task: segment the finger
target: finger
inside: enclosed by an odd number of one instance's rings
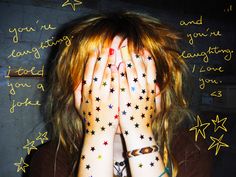
[[[91,53],[88,60],[87,61],[85,70],[84,74],[83,83],[83,95],[86,96],[87,96],[88,93],[91,87],[92,79],[95,65],[97,56],[97,51],[95,51]]]
[[[119,78],[118,74],[119,74],[116,66],[114,65],[112,65],[111,68],[111,82],[110,86],[111,84],[110,91],[110,95],[111,99],[118,100],[119,86],[119,80],[118,76]]]
[[[122,59],[124,62],[131,60],[131,56],[130,56],[128,48],[127,39],[125,39],[122,44],[120,49],[121,53]]]
[[[156,90],[155,105],[155,109],[156,107],[155,112],[156,114],[160,113],[161,109],[161,96],[160,89],[158,85],[156,85]]]
[[[93,74],[92,88],[94,91],[94,88],[99,88],[101,85],[103,78],[105,69],[107,65],[108,55],[109,49],[107,48],[103,48],[100,53],[97,57],[95,66]]]
[[[100,87],[100,94],[104,95],[101,97],[105,98],[108,98],[110,90],[111,74],[111,69],[108,67],[106,67],[104,72],[104,76]]]
[[[139,54],[132,53],[132,60],[135,66],[137,73],[139,82],[142,88],[146,86],[146,78],[145,65],[141,56],[137,55]]]
[[[82,82],[80,82],[80,83],[77,88],[76,88],[74,92],[74,96],[75,106],[78,111],[80,110],[80,106],[82,101],[82,92],[81,94],[82,90]]]
[[[119,102],[122,103],[126,102],[129,97],[129,93],[128,82],[126,77],[125,68],[125,64],[122,62],[119,66],[119,82],[120,88],[119,92],[120,98]],[[119,104],[121,105],[121,109],[122,109],[122,105],[125,105],[123,104]]]
[[[109,55],[107,63],[109,63],[107,65],[110,69],[112,64],[113,65],[114,65],[116,60],[115,54],[115,50],[112,48],[110,48],[109,51]]]
[[[154,59],[153,59],[148,51],[144,50],[144,58],[146,65],[146,72],[147,76],[146,77],[146,81],[148,86],[148,90],[151,91],[151,90],[155,90],[156,80],[156,68]]]

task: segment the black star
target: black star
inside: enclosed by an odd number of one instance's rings
[[[114,77],[113,78],[112,76],[111,81],[114,81]]]
[[[146,74],[144,73],[143,72],[142,77],[146,77]]]
[[[90,170],[88,169],[90,169],[90,165],[86,165],[86,169]]]
[[[110,122],[107,124],[110,126],[112,126],[112,123]]]
[[[99,111],[100,111],[100,107],[96,107],[96,110]]]
[[[153,161],[152,163],[151,161],[150,166],[153,167],[154,165]]]
[[[85,158],[84,154],[83,156],[82,154],[81,159],[84,160]]]
[[[88,128],[87,130],[86,128],[86,134],[90,133],[89,132]]]
[[[148,106],[147,107],[146,105],[145,110],[148,110]]]
[[[138,81],[138,78],[134,78],[133,81],[136,82]]]
[[[147,123],[146,126],[149,127],[150,125],[151,124]]]
[[[143,112],[141,115],[142,118],[145,118],[145,114]]]
[[[152,141],[152,137],[149,137],[149,140]]]
[[[87,122],[87,126],[90,126],[90,122]]]
[[[105,131],[105,127],[103,125],[101,128],[102,131]]]
[[[91,132],[92,135],[95,135],[95,131],[93,129]]]
[[[131,103],[128,103],[126,104],[128,108],[129,107],[131,106]]]
[[[157,81],[158,80],[154,79],[153,82],[156,83]]]
[[[142,89],[142,93],[144,94],[146,92],[145,89]]]
[[[133,120],[135,118],[132,116],[130,116],[130,120]]]
[[[131,68],[133,66],[131,65],[133,64],[129,63],[128,62],[127,67]]]
[[[139,58],[139,56],[140,55],[136,54],[136,58]]]
[[[83,80],[82,83],[83,85],[86,84],[86,80]]]
[[[96,97],[96,101],[98,101],[99,103],[100,99],[99,97],[98,97]]]
[[[100,120],[97,116],[95,120],[97,122],[99,122]]]
[[[89,103],[88,99],[87,101],[86,99],[86,103]]]
[[[89,94],[93,93],[92,92],[91,88],[89,91]]]
[[[101,59],[101,57],[98,57],[97,60],[100,61]]]
[[[153,59],[149,56],[148,55],[148,60],[152,60]]]
[[[158,161],[160,159],[156,156],[155,160]]]
[[[144,139],[144,135],[140,135],[140,139]]]
[[[138,128],[139,126],[139,124],[137,122],[135,125],[135,128]]]
[[[88,112],[88,115],[91,116],[92,115],[91,112]]]
[[[146,97],[146,101],[149,101],[149,97]]]
[[[152,114],[151,113],[150,118],[152,118]]]
[[[124,134],[127,135],[128,135],[128,131],[125,131]]]
[[[111,88],[110,91],[112,94],[114,92],[114,88]]]
[[[95,151],[95,147],[91,147],[90,151],[91,149],[91,151]]]
[[[125,75],[124,71],[123,73],[122,71],[121,76],[124,77]]]
[[[137,104],[135,107],[136,110],[140,108],[139,107]]]
[[[151,93],[154,94],[156,92],[153,90],[151,90]]]
[[[139,100],[142,100],[144,98],[141,96],[139,96]]]
[[[109,63],[107,67],[111,68],[111,65],[113,65]]]
[[[97,77],[93,77],[95,78],[92,80],[97,81]]]

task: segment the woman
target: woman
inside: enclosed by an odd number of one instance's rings
[[[187,78],[187,67],[183,60],[179,57],[177,43],[178,35],[156,19],[146,15],[128,12],[101,14],[88,17],[76,23],[66,31],[66,35],[73,38],[70,46],[61,43],[50,77],[51,84],[49,88],[47,109],[53,125],[54,135],[53,141],[40,149],[33,157],[30,172],[32,176],[49,176],[66,177],[70,176],[87,177],[106,177],[117,176],[147,177],[189,176],[210,176],[210,166],[208,153],[202,147],[204,143],[195,144],[189,133],[184,133],[183,124],[190,117],[190,113],[183,85]],[[186,142],[183,143],[183,137]],[[37,166],[41,163],[40,168]]]

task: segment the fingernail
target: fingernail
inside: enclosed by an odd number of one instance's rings
[[[109,55],[113,55],[114,54],[114,50],[115,49],[111,48],[109,50]]]

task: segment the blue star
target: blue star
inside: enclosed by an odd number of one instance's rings
[[[109,108],[112,109],[113,107],[112,103],[111,105],[110,103]]]
[[[121,113],[124,115],[126,115],[126,111],[125,110]]]
[[[135,87],[131,87],[132,91],[134,92],[135,91]]]

